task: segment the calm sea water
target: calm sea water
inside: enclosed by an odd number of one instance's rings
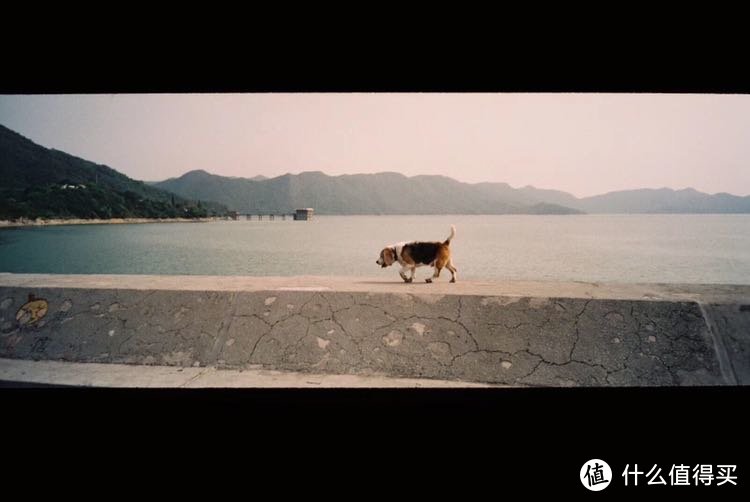
[[[412,240],[443,240],[449,233],[450,223],[457,226],[457,235],[451,246],[459,278],[482,280],[541,280],[750,284],[750,215],[617,215],[513,216],[317,216],[313,221],[249,221],[184,224],[84,225],[0,230],[0,272],[28,273],[103,274],[275,275],[328,275],[381,276],[385,279],[398,279],[395,268],[381,269],[375,263],[381,248],[390,243]],[[430,269],[421,268],[416,272],[419,280],[430,275]]]

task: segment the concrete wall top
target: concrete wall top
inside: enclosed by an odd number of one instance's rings
[[[525,282],[404,283],[381,278],[305,277],[247,277],[0,274],[0,358],[85,362],[256,369],[434,379],[518,386],[599,386],[750,385],[750,286]]]
[[[518,297],[607,299],[618,300],[686,301],[704,303],[750,303],[750,285],[674,284],[644,283],[620,283],[520,281],[462,281],[451,283],[439,281],[431,284],[423,283],[403,283],[399,278],[371,277],[301,276],[285,277],[145,275],[96,275],[22,274],[0,273],[0,287],[81,288],[192,291],[297,291],[393,293],[455,295],[504,296]]]

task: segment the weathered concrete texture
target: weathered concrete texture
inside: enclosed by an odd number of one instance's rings
[[[172,366],[156,366],[46,361],[34,361],[15,359],[0,359],[0,387],[51,385],[90,387],[165,388],[375,388],[456,388],[495,387],[489,384],[428,379],[408,379],[383,376],[337,375],[279,371],[250,368],[240,370],[208,368],[187,368]]]
[[[733,304],[712,304],[702,305],[704,313],[712,333],[716,336],[720,351],[724,350],[723,356],[729,374],[735,377],[739,385],[750,385],[750,301],[745,303]]]
[[[750,314],[742,287],[718,287],[723,303],[700,303],[680,298],[708,293],[682,289],[676,298],[661,300],[481,295],[471,294],[471,283],[464,283],[458,294],[442,293],[448,288],[412,291],[390,284],[377,288],[379,292],[341,291],[314,286],[280,287],[274,290],[224,291],[121,289],[89,287],[85,276],[79,278],[79,287],[0,286],[0,357],[24,359],[242,369],[248,367],[315,373],[425,378],[509,385],[554,386],[626,386],[746,384],[750,379]],[[731,304],[732,292],[739,301]]]

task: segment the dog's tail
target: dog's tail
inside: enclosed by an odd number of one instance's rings
[[[451,232],[449,236],[444,242],[445,245],[449,245],[451,241],[455,236],[456,235],[455,226],[453,225],[451,225]]]

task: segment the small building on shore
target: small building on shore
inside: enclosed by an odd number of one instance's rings
[[[296,209],[294,216],[294,220],[299,220],[304,221],[311,220],[313,216],[313,212],[314,212],[313,208],[304,208],[302,209]]]

